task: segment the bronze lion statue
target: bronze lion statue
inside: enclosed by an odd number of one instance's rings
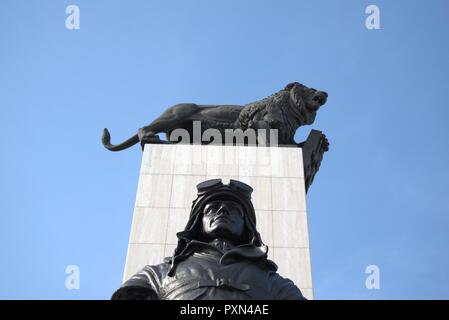
[[[137,133],[127,140],[117,145],[111,144],[111,139],[108,129],[104,129],[102,143],[108,150],[117,151],[123,150],[140,142],[142,146],[147,143],[169,143],[174,141],[160,140],[158,134],[165,133],[168,140],[172,132],[177,129],[185,129],[193,138],[193,125],[195,121],[200,121],[202,134],[206,129],[217,129],[222,133],[227,129],[240,129],[244,131],[250,129],[259,130],[278,129],[278,145],[298,145],[294,140],[295,132],[300,126],[312,124],[320,107],[326,102],[328,96],[326,92],[307,87],[294,81],[278,92],[264,99],[241,106],[237,105],[199,105],[192,103],[184,103],[175,105],[167,109],[162,115],[147,126],[139,129]]]

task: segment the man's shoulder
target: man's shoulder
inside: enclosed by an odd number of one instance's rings
[[[170,268],[170,264],[164,261],[163,263],[156,265],[147,265],[122,284],[122,286],[113,294],[112,299],[147,299],[158,295],[159,291],[162,286],[162,281],[167,274]]]
[[[153,276],[154,277],[158,277],[158,278],[166,276],[171,266],[171,258],[165,258],[163,263],[162,263],[155,265],[147,265],[139,272],[143,273],[149,277]]]

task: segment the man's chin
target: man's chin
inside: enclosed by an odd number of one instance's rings
[[[224,224],[216,224],[211,231],[215,234],[226,234],[230,231],[227,225],[223,223]]]
[[[211,230],[210,231],[210,235],[215,238],[225,238],[227,237],[232,233],[227,226],[228,225],[222,224],[218,224]]]

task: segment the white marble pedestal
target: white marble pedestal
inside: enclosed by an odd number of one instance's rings
[[[157,264],[162,262],[164,257],[171,255],[176,245],[176,232],[183,230],[187,221],[192,202],[196,197],[196,184],[208,179],[221,178],[226,183],[231,179],[241,180],[254,188],[253,201],[257,217],[257,228],[265,244],[269,246],[269,256],[279,267],[278,274],[293,280],[308,299],[313,299],[313,292],[308,231],[302,155],[301,148],[283,147],[215,146],[155,144],[147,144],[144,151],[124,274],[125,281],[147,264]]]

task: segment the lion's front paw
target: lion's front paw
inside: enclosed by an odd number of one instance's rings
[[[321,140],[321,149],[325,152],[327,152],[329,149],[329,142],[326,136],[323,133]]]

